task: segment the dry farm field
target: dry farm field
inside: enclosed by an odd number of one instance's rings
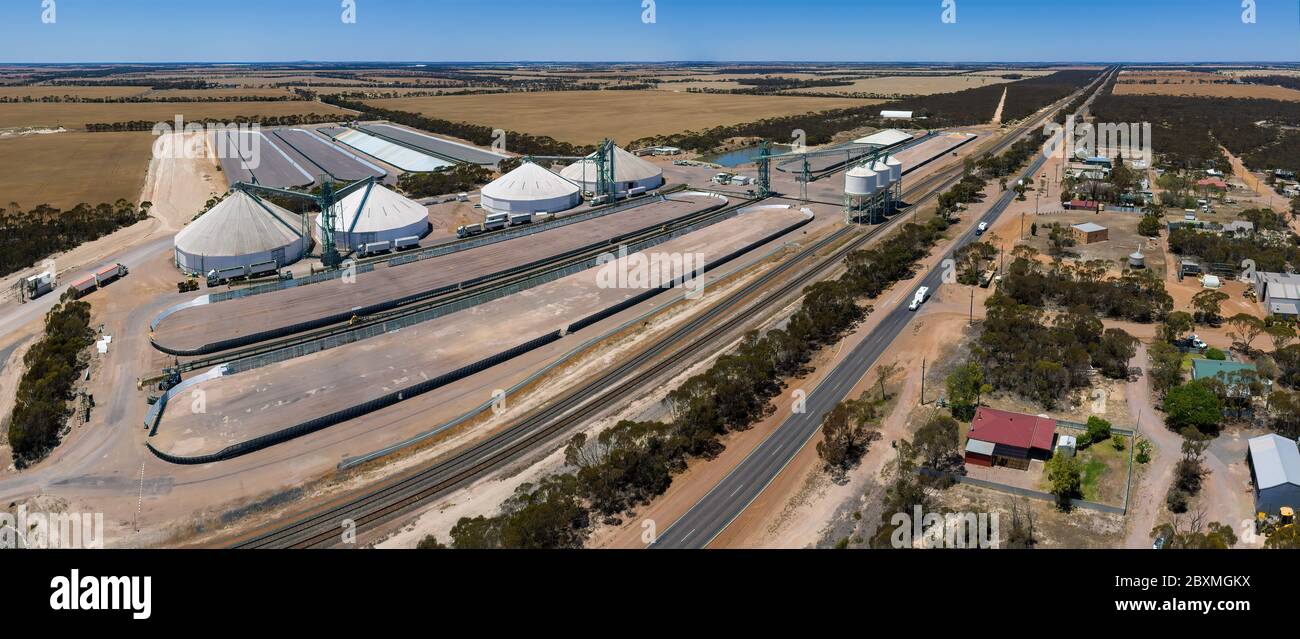
[[[792,90],[793,93],[868,93],[888,95],[927,95],[960,91],[995,84],[1012,82],[1012,80],[995,76],[957,75],[945,76],[893,76],[856,80],[851,85],[843,86],[816,87]]]
[[[1114,95],[1162,95],[1192,97],[1238,98],[1248,98],[1293,101],[1300,101],[1300,91],[1276,86],[1252,84],[1219,84],[1185,82],[1165,84],[1115,84]]]
[[[55,134],[19,136],[0,140],[0,206],[9,208],[11,202],[17,202],[24,211],[43,203],[66,210],[82,202],[92,205],[124,199],[135,203],[142,188],[154,138],[149,132],[95,133],[70,132]]]
[[[772,117],[867,105],[874,101],[833,98],[700,94],[651,91],[574,92],[570,91],[458,96],[419,97],[372,100],[366,103],[381,108],[420,113],[426,116],[548,136],[574,144],[591,144],[607,137],[623,142],[646,137],[741,123]]]
[[[7,86],[0,88],[0,98],[8,99],[29,97],[36,99],[51,97],[98,98],[115,98],[135,96],[141,95],[149,91],[149,87],[115,86],[90,87],[76,86]]]
[[[179,114],[188,120],[234,118],[238,116],[280,116],[300,114],[342,115],[349,112],[321,103],[296,101],[272,102],[152,103],[24,103],[0,104],[0,129],[19,127],[64,127],[70,129],[84,129],[86,124],[134,121],[172,121]]]

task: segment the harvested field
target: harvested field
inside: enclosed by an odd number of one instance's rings
[[[574,144],[593,144],[606,137],[622,141],[741,123],[766,118],[873,104],[867,100],[778,96],[748,96],[678,93],[667,91],[547,92],[484,95],[400,98],[366,101],[376,107],[419,113],[426,116],[548,136]]]
[[[868,93],[890,95],[927,95],[953,92],[995,84],[1009,83],[1014,80],[993,76],[958,75],[954,76],[893,76],[856,80],[852,85],[844,86],[816,87],[792,90],[791,93],[839,93],[843,94]]]
[[[235,89],[199,89],[195,90],[179,89],[149,90],[143,97],[150,98],[184,99],[199,98],[242,98],[265,97],[282,97],[291,95],[290,89],[280,88],[237,88]]]
[[[502,299],[401,330],[326,351],[200,384],[208,402],[204,413],[196,414],[181,402],[170,408],[151,443],[162,451],[182,455],[210,454],[232,444],[345,408],[443,374],[546,333],[640,293],[643,289],[598,286],[600,268],[595,268]],[[716,258],[805,218],[794,208],[759,209],[666,243],[652,252],[687,254],[703,253],[705,260]],[[407,400],[417,406],[438,402],[437,392]],[[327,362],[348,362],[347,366],[321,365]],[[395,407],[378,412],[377,416],[402,409]]]
[[[185,309],[171,315],[158,324],[154,337],[157,343],[173,349],[194,349],[210,343],[256,334],[350,311],[354,308],[376,304],[497,272],[622,234],[657,225],[720,204],[718,199],[702,196],[672,196],[671,202],[651,203],[633,209],[535,234],[395,267],[378,267],[375,272],[359,274],[354,282],[337,280]]]
[[[1237,84],[1219,83],[1215,84],[1186,82],[1186,83],[1154,84],[1116,84],[1113,91],[1115,95],[1162,95],[1188,97],[1246,98],[1292,101],[1300,101],[1300,91],[1276,86],[1249,84]]]
[[[134,87],[130,86],[114,87],[44,86],[15,86],[13,87],[0,87],[0,98],[17,98],[30,97],[34,99],[66,96],[80,98],[114,98],[135,96],[142,95],[150,90],[146,87]]]
[[[273,102],[151,103],[36,103],[0,104],[0,128],[31,126],[62,126],[69,129],[84,129],[86,124],[137,121],[172,121],[179,114],[189,121],[208,119],[231,119],[241,116],[281,116],[315,114],[326,115],[337,115],[343,120],[348,112],[322,103],[294,101]]]
[[[1217,82],[1221,83],[1230,81],[1229,77],[1213,72],[1191,71],[1121,71],[1116,84],[1148,83],[1165,84],[1188,84],[1211,83]]]
[[[16,201],[24,210],[43,203],[63,209],[70,208],[78,203],[96,204],[115,201],[120,198],[133,202],[139,197],[151,155],[154,138],[149,132],[97,133],[70,132],[56,134],[13,137],[0,140],[0,207]]]

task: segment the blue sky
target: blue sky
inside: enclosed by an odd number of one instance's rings
[[[644,24],[641,0],[356,0],[356,24],[342,23],[342,0],[0,0],[0,62],[392,61],[740,61],[1300,61],[1300,9],[1296,0],[1257,0],[1257,22],[1243,24],[1241,0],[956,0],[956,23],[942,22],[943,0],[655,0],[655,23]],[[54,2],[56,22],[42,23],[43,3]]]

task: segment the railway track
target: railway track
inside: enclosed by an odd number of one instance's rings
[[[840,262],[844,257],[907,218],[904,212],[862,234],[854,227],[844,227],[804,249],[621,364],[502,431],[426,467],[386,481],[362,495],[345,495],[302,515],[295,521],[266,532],[256,531],[230,541],[233,548],[304,548],[333,546],[341,542],[342,522],[351,521],[357,531],[378,527],[432,499],[464,485],[515,460],[603,410],[742,327],[773,304],[794,295]],[[933,173],[905,190],[904,198],[914,210],[962,178],[961,165]],[[766,288],[845,237],[851,237],[824,258],[764,295],[760,295]],[[987,152],[997,154],[1010,146],[1041,121],[1037,119],[1022,125],[993,145]],[[1078,95],[1058,101],[1053,114]],[[675,350],[670,349],[697,333],[701,334]],[[1080,91],[1094,90],[1100,80]]]

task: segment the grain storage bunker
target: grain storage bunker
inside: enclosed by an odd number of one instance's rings
[[[637,194],[660,187],[664,184],[663,171],[657,166],[628,152],[620,147],[615,146],[613,154],[614,158],[614,177],[617,192],[620,196]],[[594,154],[563,169],[560,174],[564,178],[581,186],[584,192],[595,193],[597,188],[597,164]]]
[[[375,180],[368,185],[350,194],[336,205],[335,225],[335,242],[340,251],[347,250],[357,251],[367,244],[390,242],[403,238],[416,237],[423,238],[430,230],[427,208],[384,187]],[[318,236],[323,228],[323,216],[318,215],[316,221]]]
[[[484,187],[481,191],[481,204],[487,210],[498,213],[555,213],[575,207],[581,203],[581,193],[578,185],[532,162],[526,162]]]
[[[226,198],[183,229],[174,238],[175,259],[179,268],[189,274],[199,274],[231,268],[261,266],[273,261],[277,268],[295,262],[303,256],[309,248],[301,216],[240,190],[235,190]]]

